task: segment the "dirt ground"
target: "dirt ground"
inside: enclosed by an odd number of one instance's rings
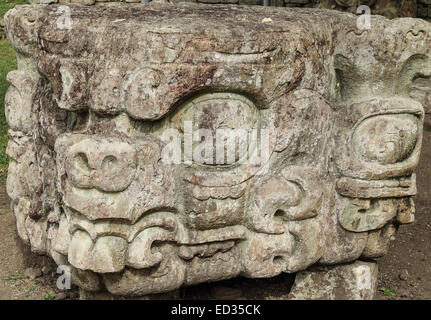
[[[415,200],[416,207],[415,222],[410,225],[401,225],[395,236],[395,240],[391,242],[387,255],[377,260],[379,264],[380,273],[378,286],[379,290],[375,299],[431,299],[431,115],[427,115],[424,126],[424,134],[422,150],[419,166],[416,171],[417,177],[418,194]]]
[[[414,224],[401,226],[391,242],[388,254],[378,260],[380,271],[376,299],[405,300],[431,299],[431,115],[426,118],[424,129],[424,138],[421,159],[417,172],[418,194],[416,198],[416,220]],[[55,266],[48,258],[31,253],[29,249],[19,238],[16,232],[15,219],[9,208],[9,202],[3,182],[0,187],[0,300],[19,299],[78,299],[79,295],[76,288],[66,291],[57,290],[56,283],[57,275]],[[183,288],[174,293],[154,296],[151,298],[162,299],[172,298],[182,299],[285,299],[294,280],[293,275],[282,275],[271,279],[249,279],[241,278]],[[27,276],[29,268],[42,271],[42,275],[34,279]]]

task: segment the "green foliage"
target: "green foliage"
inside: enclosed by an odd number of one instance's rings
[[[396,294],[395,290],[391,289],[387,289],[383,287],[379,289],[385,296],[396,296]]]
[[[12,281],[27,279],[28,277],[25,275],[20,274],[14,275],[16,274],[13,274],[9,275],[5,277],[3,277],[3,280]]]
[[[24,297],[29,298],[32,293],[36,288],[37,287],[33,286],[31,287],[27,290],[25,291],[24,296]]]
[[[28,4],[28,1],[26,0],[0,0],[0,18],[3,18],[4,14],[9,10],[15,6],[17,4]]]
[[[44,300],[53,300],[55,299],[55,295],[52,295],[48,292],[47,291],[44,297]]]

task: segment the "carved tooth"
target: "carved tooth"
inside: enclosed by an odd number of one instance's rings
[[[214,229],[208,230],[204,230],[196,231],[183,228],[180,223],[178,226],[177,235],[176,239],[179,244],[190,245],[203,244],[211,242],[220,242],[224,241],[233,240],[246,239],[248,234],[247,230],[244,226],[240,225]]]
[[[127,246],[127,242],[123,239],[119,237],[109,236],[98,238],[91,253],[91,263],[89,269],[95,272],[100,273],[105,273],[118,272],[124,269],[126,257]]]
[[[20,130],[26,133],[31,132],[32,128],[31,118],[32,114],[31,112],[32,106],[32,96],[36,82],[23,71],[11,71],[7,76],[7,80],[12,84],[7,91],[5,98],[5,115],[10,128],[16,130]]]
[[[161,245],[159,249],[164,258],[157,267],[156,266],[150,270],[142,270],[131,268],[127,268],[121,273],[113,273],[103,274],[104,283],[107,290],[113,294],[120,295],[127,295],[140,296],[152,293],[170,291],[176,289],[184,282],[186,271],[186,265],[176,254],[177,250],[174,246],[168,245]]]
[[[59,227],[57,232],[57,236],[53,239],[53,250],[64,255],[67,255],[70,241],[69,227],[69,223],[66,216],[62,214],[62,216],[59,223]]]
[[[344,229],[355,232],[363,232],[378,229],[384,226],[388,221],[396,216],[398,204],[396,199],[382,199],[370,201],[371,200],[357,199],[352,200],[350,199],[346,199],[348,202],[346,206],[339,216],[339,222]]]
[[[180,246],[178,254],[182,259],[187,260],[191,260],[194,256],[195,251],[194,253],[193,247],[182,245],[184,246]]]
[[[286,259],[286,269],[285,271],[293,273],[306,268],[319,260],[323,254],[322,239],[320,235],[322,231],[318,222],[314,219],[307,219],[305,220],[289,222],[289,232],[293,235],[295,239],[291,253]]]
[[[91,251],[93,243],[89,235],[85,231],[78,230],[73,234],[72,239],[69,246],[68,253],[68,259],[71,264],[78,269],[87,270],[90,268]]]
[[[186,260],[191,260],[194,256],[205,257],[211,257],[215,255],[218,251],[224,252],[229,251],[235,245],[235,241],[224,241],[226,242],[221,242],[209,243],[200,245],[188,246],[180,246],[178,255],[182,258]]]
[[[47,229],[47,219],[41,219],[36,221],[29,217],[27,217],[25,223],[25,227],[27,231],[31,245],[32,251],[43,255],[46,251]]]
[[[196,185],[191,189],[194,198],[198,199],[199,200],[208,200],[211,196],[211,194],[209,188],[203,187]]]
[[[30,201],[28,197],[23,197],[19,199],[18,203],[15,207],[14,205],[14,210],[13,210],[16,218],[17,232],[21,239],[27,243],[31,242],[30,241],[25,226],[25,221],[29,213],[30,209]]]
[[[293,242],[293,237],[289,234],[272,235],[257,233],[250,236],[246,243],[243,257],[244,269],[244,275],[248,277],[254,277],[263,278],[275,276],[286,270],[287,263],[286,262],[286,257],[291,253]]]
[[[196,185],[191,189],[194,197],[199,200],[208,200],[209,198],[222,200],[228,198],[233,199],[237,199],[241,197],[245,192],[246,184],[236,186],[228,187],[205,187]]]
[[[79,230],[73,234],[68,253],[69,262],[75,267],[82,270],[90,270],[99,273],[119,272],[124,269],[127,247],[127,243],[124,239],[117,237],[109,236],[98,238],[95,244],[87,232]]]

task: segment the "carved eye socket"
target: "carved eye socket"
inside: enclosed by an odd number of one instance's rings
[[[102,169],[105,173],[106,171],[108,172],[114,170],[118,162],[116,157],[111,155],[104,157],[102,164]]]
[[[393,164],[407,159],[413,151],[416,145],[418,136],[418,120],[416,116],[409,114],[389,114],[374,116],[366,119],[359,124],[354,133],[352,139],[353,149],[358,156],[363,160],[369,162],[376,162],[382,164]]]
[[[191,140],[191,132],[193,135],[193,142],[192,147],[193,159],[193,163],[197,164],[214,165],[231,165],[236,163],[248,155],[249,149],[253,148],[249,141],[252,134],[257,133],[258,119],[259,115],[256,107],[251,101],[242,95],[231,93],[212,93],[202,95],[188,102],[179,116],[175,119],[177,128],[183,133],[183,137],[184,147],[191,142],[186,139]]]
[[[89,173],[91,170],[91,168],[90,168],[87,156],[83,153],[78,153],[74,158],[74,167],[84,172],[85,173]]]

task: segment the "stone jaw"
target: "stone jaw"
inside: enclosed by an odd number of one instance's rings
[[[18,71],[11,72],[8,78],[12,85],[6,97],[7,119],[10,126],[8,191],[17,220],[19,236],[37,252],[51,255],[57,263],[71,265],[74,282],[87,291],[97,291],[104,287],[113,294],[131,296],[169,291],[181,286],[236,277],[271,277],[284,272],[300,272],[314,265],[344,264],[383,255],[397,223],[409,223],[414,220],[415,168],[419,159],[424,111],[421,103],[410,98],[413,81],[420,76],[428,76],[431,28],[422,22],[410,19],[387,20],[378,16],[372,19],[373,29],[363,32],[356,30],[354,15],[325,11],[273,8],[263,11],[255,7],[157,4],[129,5],[118,7],[86,7],[71,5],[72,30],[57,30],[57,5],[18,6],[6,15],[7,37],[18,53]],[[261,167],[237,162],[226,166],[193,163],[165,164],[163,150],[170,143],[162,138],[165,130],[174,129],[182,139],[186,133],[182,121],[198,119],[200,128],[209,129],[245,127],[269,131],[269,157]],[[355,266],[339,271],[326,267],[327,277],[361,277],[357,272],[364,271],[372,283],[375,273],[374,266]],[[389,54],[384,49],[395,33],[402,39]],[[370,298],[371,283],[366,292],[362,291],[349,298]],[[313,292],[298,294],[302,284],[298,283],[294,292],[296,297],[313,297]],[[263,12],[271,17],[271,22],[262,22]]]

